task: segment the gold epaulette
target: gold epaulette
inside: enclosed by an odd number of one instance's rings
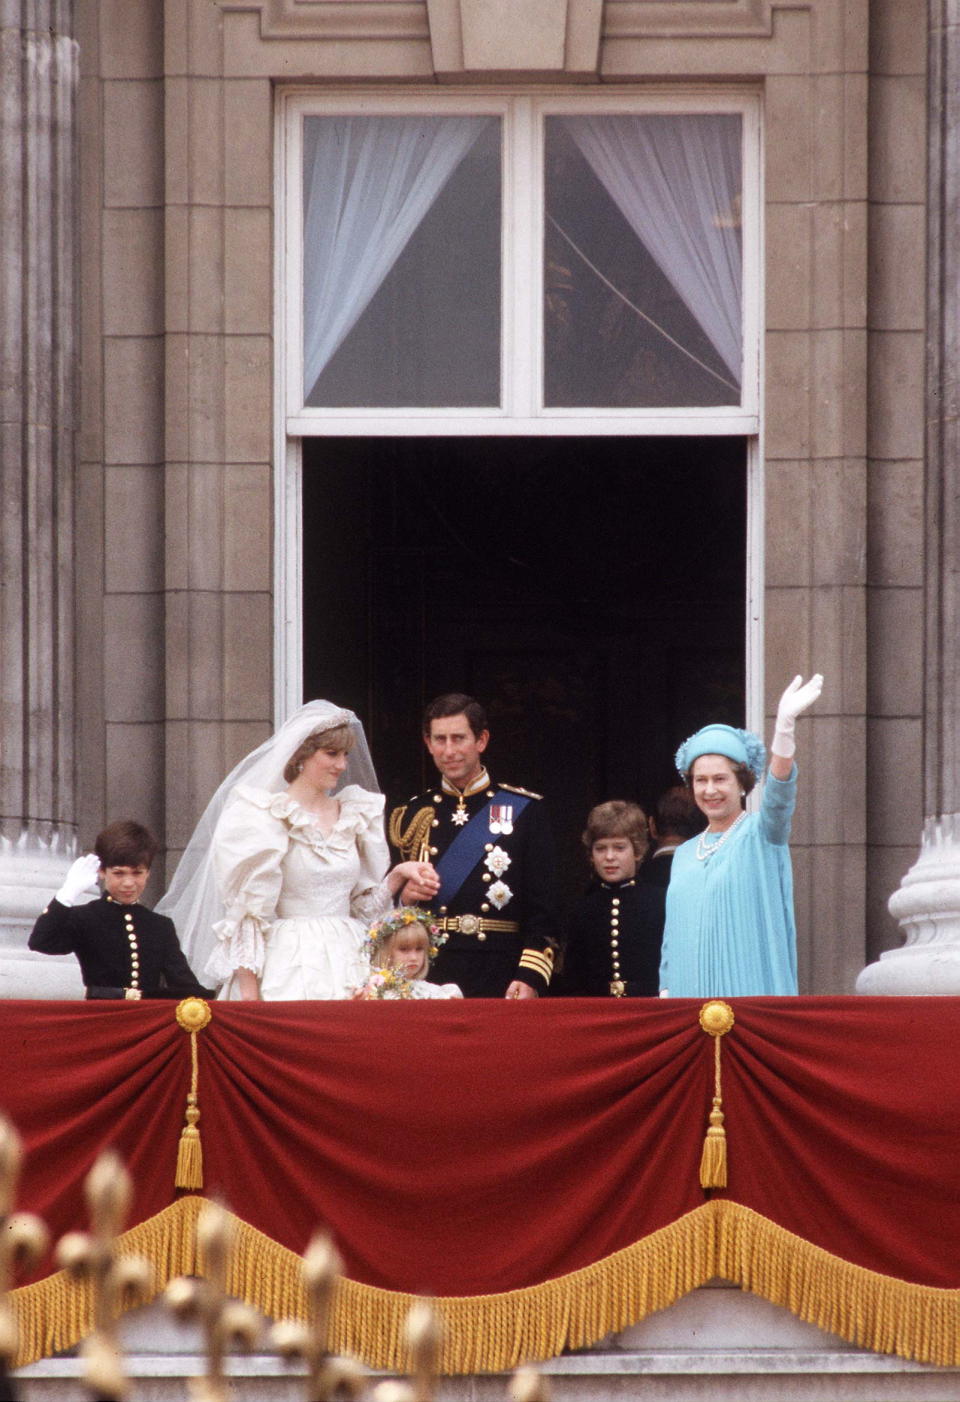
[[[542,800],[542,794],[533,792],[522,787],[503,783],[498,781],[496,787],[514,793],[524,796],[531,799]]]
[[[405,829],[403,825],[409,804],[395,808],[391,813],[388,828],[388,834],[391,844],[408,860],[420,860],[424,848],[429,846],[429,836],[436,810],[431,806],[426,806],[416,811]]]

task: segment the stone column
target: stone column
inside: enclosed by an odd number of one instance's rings
[[[875,994],[960,994],[960,290],[960,0],[929,0],[928,143],[928,276],[925,480],[925,541],[924,786],[926,818],[919,857],[889,901],[889,909],[906,931],[905,944],[864,969],[857,982],[857,992]]]
[[[0,561],[0,996],[67,995],[78,983],[74,971],[25,952],[26,933],[47,897],[57,886],[75,847],[73,592],[73,508],[77,306],[75,109],[78,75],[72,0],[0,0]]]

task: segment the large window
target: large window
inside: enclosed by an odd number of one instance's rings
[[[491,94],[288,94],[282,133],[286,189],[283,230],[283,336],[286,427],[290,434],[413,433],[580,432],[588,419],[591,432],[755,433],[758,407],[759,205],[758,115],[755,99],[744,95],[558,94],[520,96]]]

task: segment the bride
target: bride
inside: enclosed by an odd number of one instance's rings
[[[271,738],[240,762],[216,791],[187,846],[170,887],[156,909],[172,917],[189,960],[204,968],[209,981],[222,985],[219,998],[248,1000],[333,999],[349,997],[367,974],[361,951],[368,924],[382,916],[407,880],[432,880],[430,864],[408,861],[389,870],[382,818],[385,798],[379,793],[362,726],[355,715],[324,700],[302,706]]]

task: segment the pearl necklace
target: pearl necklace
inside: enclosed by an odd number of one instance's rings
[[[705,840],[707,833],[707,829],[700,834],[697,841],[696,853],[697,859],[703,861],[707,860],[719,850],[747,815],[743,810],[730,827],[721,834],[717,841],[707,844]]]

